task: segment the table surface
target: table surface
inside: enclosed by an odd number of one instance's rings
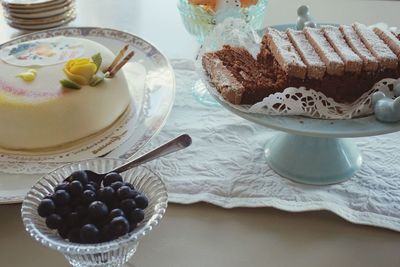
[[[137,252],[128,266],[194,266],[326,266],[400,266],[400,234],[382,229],[351,224],[331,213],[325,211],[297,213],[290,213],[268,208],[248,208],[224,209],[203,203],[192,205],[183,205],[171,204],[163,221],[152,233],[141,241]],[[77,0],[78,17],[71,26],[98,26],[121,29],[140,36],[154,44],[170,58],[194,58],[199,45],[185,30],[180,20],[175,1],[137,0]],[[312,14],[317,21],[332,22],[346,24],[357,21],[367,24],[384,22],[392,26],[400,27],[398,12],[400,8],[400,2],[392,1],[341,1],[321,0],[315,1],[301,0],[270,0],[267,12],[266,25],[291,23],[295,21],[297,7],[302,4],[310,5]],[[20,205],[1,205],[0,210],[0,266],[28,266],[32,267],[61,266],[69,266],[62,255],[41,246],[28,236],[23,228],[19,213]],[[4,19],[0,19],[0,43],[24,33],[7,26]]]

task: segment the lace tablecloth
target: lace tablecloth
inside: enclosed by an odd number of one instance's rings
[[[264,157],[264,145],[276,132],[243,119],[220,107],[207,107],[197,102],[192,96],[191,88],[198,79],[193,61],[183,60],[173,60],[177,84],[177,92],[175,104],[167,123],[161,132],[145,150],[156,146],[182,133],[189,133],[193,139],[193,145],[185,150],[150,163],[153,169],[162,176],[168,187],[170,202],[189,204],[202,201],[211,203],[225,208],[242,207],[272,207],[283,210],[295,212],[313,210],[328,210],[351,222],[387,228],[400,232],[400,132],[379,136],[355,139],[364,156],[364,162],[360,171],[351,179],[340,184],[327,186],[310,186],[298,184],[281,177],[269,168]]]

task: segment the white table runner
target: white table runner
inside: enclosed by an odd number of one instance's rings
[[[162,176],[168,187],[170,202],[189,204],[202,201],[211,203],[225,208],[240,207],[274,207],[278,209],[295,212],[313,210],[328,210],[351,222],[382,227],[400,231],[400,132],[381,136],[355,139],[363,155],[364,162],[360,171],[351,179],[340,184],[327,186],[310,186],[298,184],[279,176],[269,168],[264,157],[264,144],[277,132],[245,120],[220,107],[207,107],[197,102],[192,96],[192,87],[198,79],[193,61],[185,60],[173,60],[177,84],[177,94],[175,104],[167,123],[160,134],[144,150],[148,150],[182,133],[189,133],[193,139],[193,145],[185,150],[150,163],[153,169]]]

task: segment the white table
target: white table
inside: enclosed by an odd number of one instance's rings
[[[181,266],[277,266],[364,266],[400,266],[400,234],[387,230],[351,224],[328,212],[288,213],[269,208],[247,209],[243,208],[229,210],[205,204],[187,205],[189,206],[171,204],[163,221],[151,234],[142,240],[131,265],[139,267],[152,266],[176,267]],[[158,47],[170,58],[193,58],[198,48],[197,43],[185,30],[180,20],[175,1],[137,0],[77,0],[78,19],[71,24],[77,26],[99,26],[122,29],[138,35],[150,41]],[[309,4],[316,20],[343,24],[358,21],[368,24],[384,21],[390,25],[400,27],[399,12],[400,2],[390,1],[343,1],[321,0],[317,1],[271,0],[268,8],[267,25],[295,22],[296,8],[301,4]],[[19,211],[21,205],[2,205],[0,209],[0,266],[28,266],[32,267],[69,266],[63,256],[41,246],[28,236],[23,229]],[[0,42],[22,33],[8,27],[3,20],[0,20]]]

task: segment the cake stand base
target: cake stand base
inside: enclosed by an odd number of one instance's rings
[[[199,81],[196,81],[192,89],[192,94],[195,99],[200,103],[207,106],[214,107],[220,107],[221,105],[217,102],[213,96],[211,96],[209,92],[201,80],[197,80]]]
[[[355,143],[348,139],[338,138],[325,138],[304,136],[282,133],[275,136],[268,142],[265,149],[265,153],[269,166],[276,172],[282,176],[300,183],[315,185],[327,185],[341,182],[351,177],[356,171],[360,169],[362,162],[362,157]]]

